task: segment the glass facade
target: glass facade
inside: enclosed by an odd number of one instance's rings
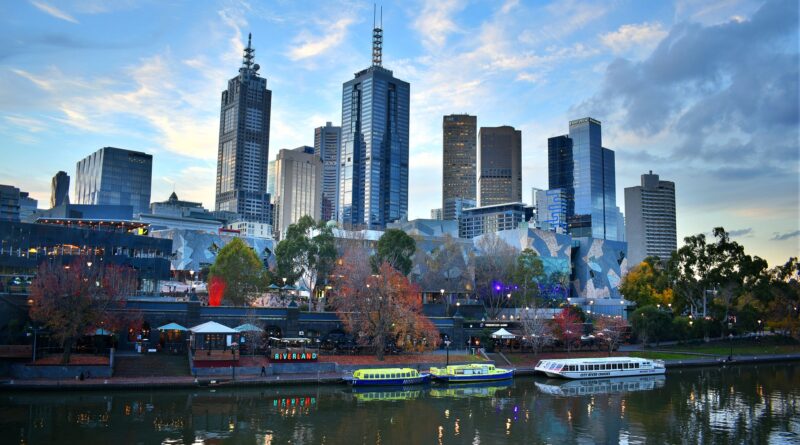
[[[323,182],[321,220],[328,221],[335,219],[337,214],[336,210],[338,183],[339,148],[341,141],[341,127],[333,126],[327,121],[326,126],[316,128],[315,133],[314,144],[315,154],[321,158],[323,163]]]
[[[522,202],[521,147],[521,132],[509,126],[499,127],[481,127],[479,133],[479,143],[477,161],[477,199],[479,207],[506,203]]]
[[[267,80],[258,76],[258,65],[253,64],[253,50],[248,43],[242,67],[239,71],[239,75],[229,80],[227,89],[222,92],[221,99],[215,210],[236,213],[242,220],[268,224],[273,223],[269,197],[267,190],[269,139],[271,104],[271,91],[267,89]]]
[[[410,84],[394,77],[391,71],[379,66],[373,66],[356,74],[354,78],[343,85],[341,149],[339,155],[339,175],[338,220],[346,226],[382,229],[388,223],[398,220],[407,214],[408,204],[409,111]]]
[[[566,199],[568,231],[573,237],[591,237],[600,239],[617,240],[619,213],[616,204],[615,179],[615,156],[612,150],[602,147],[601,123],[591,117],[570,121],[569,134],[548,139],[549,179],[549,189],[564,189]]]
[[[104,147],[77,163],[76,170],[75,193],[75,203],[79,204],[132,206],[134,215],[148,212],[150,203],[152,171],[152,156],[144,153],[111,147]]]
[[[443,117],[443,216],[447,220],[457,220],[455,201],[459,199],[466,199],[475,201],[476,193],[477,117],[464,114],[458,115],[454,114]]]

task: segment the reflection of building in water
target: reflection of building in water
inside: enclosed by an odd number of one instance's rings
[[[561,396],[577,396],[614,393],[621,393],[635,391],[651,390],[656,388],[660,388],[664,386],[665,378],[663,375],[654,375],[650,376],[626,377],[613,378],[570,380],[571,381],[554,380],[549,380],[545,383],[535,382],[537,389],[547,394]]]

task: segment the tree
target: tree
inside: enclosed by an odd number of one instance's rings
[[[792,257],[785,264],[774,267],[768,271],[769,281],[769,292],[762,292],[762,304],[769,324],[772,328],[786,332],[793,337],[800,335],[800,264],[797,257]]]
[[[628,330],[628,325],[627,321],[620,317],[599,317],[596,322],[596,327],[598,331],[598,336],[602,338],[605,343],[608,347],[609,356],[611,356],[612,352],[617,349],[621,343],[625,340]]]
[[[315,223],[312,217],[305,215],[298,222],[289,226],[285,238],[279,242],[275,249],[276,263],[275,279],[285,278],[292,283],[300,281],[309,289],[310,295],[314,295],[317,285],[324,285],[333,269],[337,254],[332,229],[324,222]]]
[[[410,282],[406,276],[392,267],[388,262],[383,262],[376,274],[370,274],[370,260],[363,249],[349,249],[338,263],[334,275],[340,277],[332,297],[331,303],[348,331],[357,337],[359,344],[374,348],[378,360],[383,360],[387,340],[394,341],[402,348],[417,350],[431,349],[436,346],[438,341],[438,332],[432,323],[422,312],[418,286]]]
[[[520,322],[522,326],[526,342],[530,345],[535,355],[541,348],[552,342],[551,330],[549,322],[537,309],[527,309],[521,312]]]
[[[572,347],[581,336],[582,326],[580,318],[572,311],[568,308],[564,308],[554,317],[553,321],[555,325],[555,334],[562,342],[567,349],[568,354],[570,352]]]
[[[263,290],[265,283],[263,265],[254,251],[244,242],[239,238],[235,238],[221,249],[216,257],[215,263],[211,266],[209,280],[220,280],[224,288],[223,298],[235,305],[247,305]]]
[[[470,251],[465,251],[463,244],[446,234],[442,243],[429,255],[422,249],[418,249],[416,256],[422,256],[428,267],[417,280],[423,287],[423,291],[435,292],[443,289],[447,295],[444,299],[447,314],[450,314],[450,307],[453,303],[452,295],[465,291],[470,292],[473,288],[474,264],[474,258]]]
[[[639,308],[633,314],[631,322],[633,330],[637,333],[642,343],[646,345],[654,341],[658,343],[668,331],[672,322],[670,313],[651,305]]]
[[[491,232],[482,236],[476,243],[477,256],[475,262],[475,284],[476,292],[483,304],[488,318],[496,318],[502,309],[510,303],[508,296],[512,289],[511,280],[517,251],[493,232]]]
[[[517,256],[515,266],[513,273],[513,280],[515,284],[519,289],[518,293],[521,297],[520,305],[528,306],[532,307],[535,311],[537,307],[537,298],[539,295],[539,285],[546,277],[542,260],[534,250],[526,248]]]
[[[371,261],[373,271],[377,272],[382,266],[384,262],[406,275],[410,273],[412,266],[412,257],[416,250],[416,243],[413,238],[400,229],[387,229],[377,242],[377,250],[376,254]]]
[[[661,263],[656,257],[648,257],[644,261],[637,265],[624,276],[619,287],[620,292],[626,299],[635,303],[639,307],[659,304],[666,306],[672,302],[673,295],[666,272]]]
[[[119,311],[124,305],[125,298],[133,294],[137,287],[136,272],[131,268],[115,265],[91,265],[86,258],[77,258],[67,265],[51,262],[45,262],[40,265],[37,274],[30,287],[30,297],[32,301],[29,313],[31,319],[43,325],[51,332],[51,336],[63,346],[62,364],[69,363],[72,347],[77,340],[88,333],[100,328],[113,331],[133,322],[138,317],[135,313]]]

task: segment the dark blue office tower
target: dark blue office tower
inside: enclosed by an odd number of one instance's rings
[[[387,223],[398,220],[407,215],[408,203],[409,117],[410,83],[394,78],[392,71],[382,67],[382,29],[376,25],[373,30],[373,57],[372,66],[355,74],[355,78],[343,84],[341,147],[339,155],[339,167],[338,220],[347,227],[359,227],[371,229],[383,229]]]
[[[601,123],[589,117],[569,122],[569,134],[548,139],[549,179],[549,189],[561,188],[566,191],[567,205],[568,233],[576,237],[589,237],[601,239],[618,240],[618,211],[616,205],[615,178],[615,156],[613,151],[602,146]]]

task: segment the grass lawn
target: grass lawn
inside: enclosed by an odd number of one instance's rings
[[[733,350],[733,355],[762,355],[781,354],[800,353],[800,343],[793,340],[781,337],[761,337],[753,339],[737,339],[732,342]],[[730,354],[731,350],[731,343],[726,340],[720,340],[707,343],[683,345],[675,345],[658,348],[663,351],[681,351],[726,356]]]
[[[669,352],[645,351],[634,351],[629,354],[630,356],[654,360],[684,360],[699,359],[704,358],[703,356],[684,354],[676,352],[675,353]]]

